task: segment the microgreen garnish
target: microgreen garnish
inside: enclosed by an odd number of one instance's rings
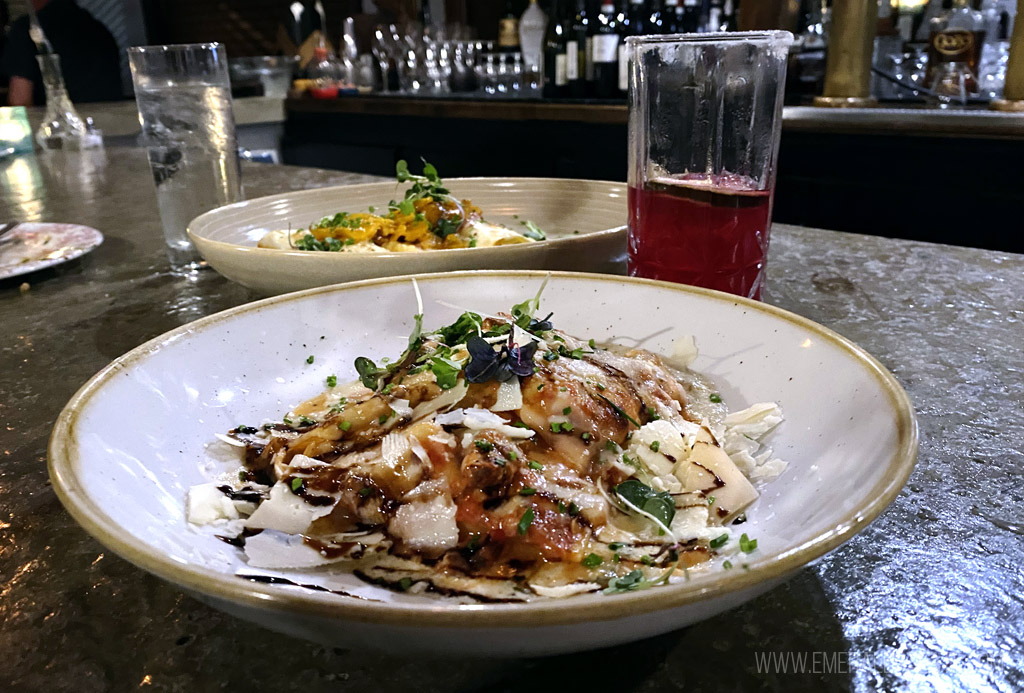
[[[527,508],[522,515],[517,526],[518,535],[525,535],[528,529],[534,520],[535,514],[533,508]]]
[[[723,534],[719,536],[710,540],[709,543],[710,548],[714,549],[718,549],[726,544],[729,538],[729,534]]]
[[[750,539],[746,533],[741,535],[739,542],[740,550],[745,553],[750,553],[757,549],[757,539]]]
[[[603,561],[602,557],[595,553],[590,553],[580,562],[584,567],[591,568],[599,566]]]
[[[641,589],[648,583],[641,570],[636,569],[624,576],[612,578],[609,582],[608,586],[604,591],[605,594],[612,594],[619,593]]]
[[[669,527],[676,512],[675,502],[668,492],[657,492],[645,484],[635,479],[629,479],[616,486],[614,490],[618,496],[636,508],[653,517],[665,527]]]
[[[546,235],[534,222],[527,220],[521,224],[525,227],[521,234],[526,237],[536,241],[541,241],[546,240]]]

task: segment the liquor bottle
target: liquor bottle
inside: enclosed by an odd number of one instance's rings
[[[574,98],[583,98],[586,94],[585,68],[588,61],[587,50],[588,43],[587,36],[589,19],[586,10],[586,0],[576,0],[575,7],[575,13],[567,23],[568,29],[566,33],[566,63],[567,95]]]
[[[629,5],[624,24],[626,28],[625,33],[629,35],[646,35],[654,33],[651,29],[651,13],[645,0],[629,0]]]
[[[619,76],[618,61],[620,40],[618,16],[613,0],[603,0],[599,14],[592,30],[592,59],[594,68],[594,95],[599,98],[612,98],[618,95]]]
[[[432,21],[429,0],[421,0],[420,3],[418,19],[422,28],[426,30],[427,28],[432,26]]]
[[[567,33],[568,25],[563,14],[560,10],[559,0],[552,0],[551,13],[548,23],[544,43],[544,69],[543,96],[549,98],[563,98],[568,95],[568,54]]]
[[[543,72],[542,62],[544,50],[544,40],[548,18],[538,5],[537,0],[530,0],[529,4],[519,20],[519,40],[523,57],[524,69],[531,78],[527,83],[534,84],[539,88]]]
[[[969,0],[953,0],[952,7],[935,16],[929,24],[928,61],[926,86],[949,92],[954,85],[957,91],[973,94],[978,92],[978,67],[985,33],[983,13],[973,9]]]
[[[680,22],[684,33],[695,33],[699,31],[701,22],[701,13],[700,0],[683,0],[682,15]]]
[[[681,33],[682,29],[680,24],[681,14],[680,0],[664,0],[664,6],[661,14],[662,24],[662,33],[667,34],[672,34]]]
[[[519,18],[515,11],[514,0],[505,0],[504,9],[502,16],[499,20],[498,47],[499,51],[506,52],[515,52],[519,50]]]

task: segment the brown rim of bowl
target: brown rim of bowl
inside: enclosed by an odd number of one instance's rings
[[[131,563],[187,590],[248,607],[385,625],[415,627],[516,627],[565,625],[595,620],[612,620],[724,596],[791,573],[833,549],[864,528],[894,500],[914,468],[918,443],[917,422],[909,397],[896,380],[874,357],[842,336],[810,320],[771,305],[716,291],[648,279],[572,272],[514,271],[491,270],[387,277],[309,289],[255,301],[196,320],[146,342],[107,365],[78,390],[59,416],[48,443],[48,470],[58,497],[72,516],[93,537]],[[203,567],[179,565],[123,531],[77,485],[75,428],[80,412],[111,377],[180,336],[267,305],[300,300],[311,295],[369,286],[407,282],[413,277],[424,283],[435,279],[503,277],[545,278],[645,284],[669,290],[700,295],[717,301],[738,304],[778,317],[815,333],[856,358],[886,392],[895,411],[898,441],[888,466],[890,472],[865,495],[866,502],[835,525],[802,544],[774,556],[750,562],[749,569],[710,574],[686,582],[615,596],[583,595],[562,600],[519,604],[453,605],[444,603],[402,604],[368,602],[315,592],[299,592],[251,582]]]
[[[240,210],[254,202],[271,202],[299,196],[315,197],[317,193],[342,189],[350,192],[354,189],[391,184],[389,180],[365,183],[336,185],[274,194],[236,202],[203,213],[191,221],[186,228],[186,234],[196,245],[207,244],[233,250],[268,255],[299,257],[337,257],[349,259],[357,258],[363,260],[367,254],[323,253],[312,253],[308,251],[263,248],[214,239],[195,232],[193,228],[197,221],[204,220],[209,216],[229,210]],[[624,233],[626,224],[530,243],[474,248],[444,248],[424,251],[425,256],[432,256],[436,253],[446,253],[471,251],[478,256],[482,251],[519,252],[528,252],[528,249],[544,248]],[[484,177],[447,178],[447,184],[463,182],[551,182],[564,184],[568,182],[616,186],[626,192],[626,183],[594,179],[564,179],[537,177],[502,178]],[[396,256],[408,260],[408,254],[391,252],[371,255],[377,263]]]

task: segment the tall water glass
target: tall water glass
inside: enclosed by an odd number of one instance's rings
[[[630,275],[681,282],[759,299],[763,290],[780,132],[787,53],[793,37],[786,31],[629,37],[625,42],[631,68],[629,95],[629,206],[628,267]]]
[[[241,199],[240,177],[226,54],[222,44],[200,44],[133,47],[128,50],[142,132],[141,141],[148,151],[168,255],[174,270],[188,272],[203,267],[200,257],[186,236],[187,225],[199,214]]]

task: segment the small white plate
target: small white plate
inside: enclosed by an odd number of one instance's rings
[[[190,222],[188,234],[206,261],[225,277],[264,294],[270,295],[342,282],[406,274],[473,269],[557,269],[612,273],[624,264],[626,251],[627,187],[621,183],[585,180],[532,178],[456,178],[445,181],[454,196],[474,202],[487,221],[515,228],[528,219],[534,222],[547,234],[548,241],[494,247],[365,254],[256,248],[257,243],[268,231],[309,227],[310,223],[341,211],[364,211],[370,206],[385,208],[389,200],[400,198],[406,186],[390,182],[340,186],[285,193],[237,203],[209,211]]]
[[[0,245],[0,280],[8,279],[54,266],[77,258],[91,251],[103,242],[103,233],[90,227],[74,224],[24,222],[3,236]]]
[[[132,562],[228,612],[279,631],[339,646],[486,656],[544,655],[613,645],[677,629],[750,600],[863,529],[894,499],[913,468],[917,447],[916,419],[904,390],[878,362],[860,348],[820,325],[772,306],[708,290],[641,279],[554,272],[543,296],[541,312],[553,311],[556,326],[581,337],[635,344],[666,354],[679,336],[695,335],[700,354],[694,368],[714,378],[726,403],[735,410],[760,401],[778,401],[786,419],[772,439],[773,451],[790,464],[749,509],[746,530],[759,547],[731,570],[712,565],[690,571],[690,579],[633,593],[588,595],[522,604],[457,604],[436,596],[393,593],[341,573],[349,597],[278,584],[256,584],[234,576],[245,564],[238,549],[186,524],[183,504],[188,489],[227,465],[208,460],[207,446],[231,427],[279,416],[293,405],[321,391],[327,375],[354,379],[353,358],[395,356],[407,339],[416,305],[408,278],[374,280],[275,297],[210,316],[163,335],[121,357],[85,384],[62,412],[50,440],[48,460],[53,486],[74,518],[106,546]],[[492,314],[535,294],[545,274],[538,272],[464,272],[420,277],[428,328],[452,321],[460,312],[437,301]]]

